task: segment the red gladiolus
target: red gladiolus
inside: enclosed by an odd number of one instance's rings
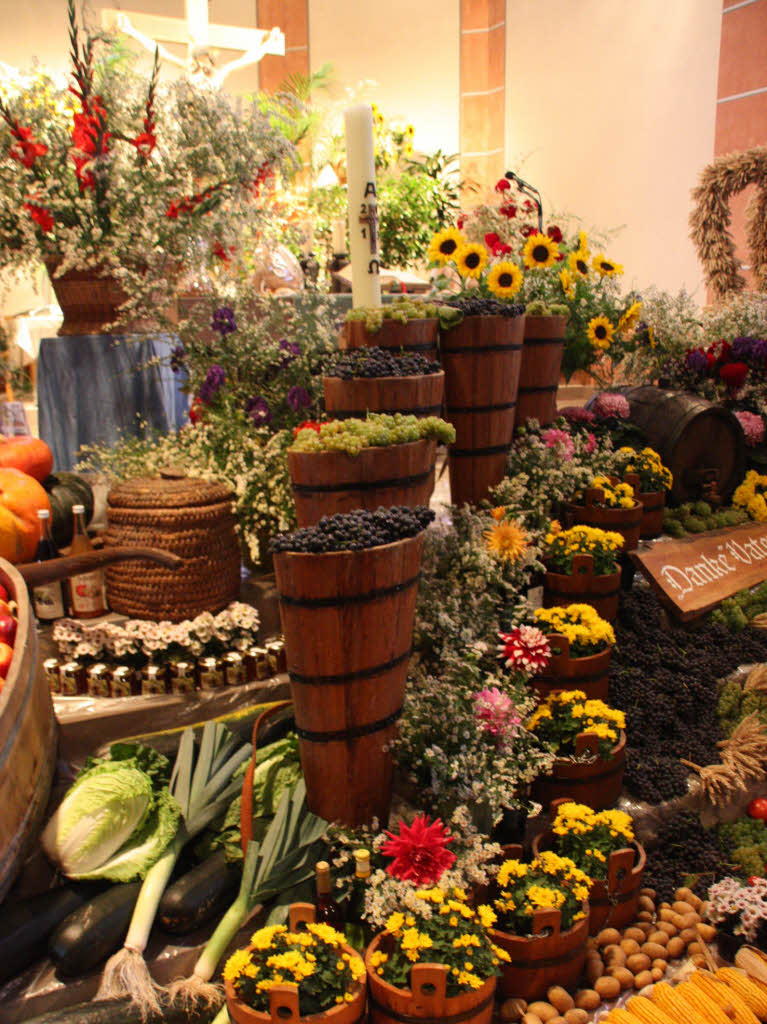
[[[156,146],[156,136],[148,131],[144,131],[134,139],[130,140],[131,144],[136,147],[138,153],[144,157],[148,157]]]
[[[392,862],[386,867],[387,873],[400,880],[409,880],[418,885],[435,884],[444,872],[451,868],[456,859],[454,854],[445,847],[454,840],[439,818],[430,824],[428,815],[422,815],[415,818],[411,827],[401,822],[398,835],[387,830],[388,841],[380,848],[382,853],[393,858]]]
[[[508,219],[511,219],[515,217],[517,213],[517,207],[513,204],[504,204],[500,206],[499,212]]]
[[[54,221],[52,214],[47,208],[30,203],[23,203],[24,207],[28,212],[32,220],[36,222],[44,233],[48,233],[53,229]]]
[[[719,370],[719,376],[729,388],[736,390],[743,386],[749,369],[746,364],[739,362],[725,364]]]
[[[49,149],[46,145],[36,142],[29,127],[21,126],[17,123],[12,126],[12,133],[18,142],[18,147],[14,146],[10,151],[10,156],[20,162],[27,168],[31,168],[38,156],[43,156]]]
[[[548,227],[546,231],[547,236],[553,241],[558,244],[563,241],[563,235],[561,230],[557,226],[551,225],[553,226]]]
[[[497,182],[495,186],[495,191],[502,193],[510,189],[511,187],[509,180],[504,177]]]
[[[179,215],[179,207],[175,202],[171,202],[166,213],[166,217],[173,219],[177,219]]]

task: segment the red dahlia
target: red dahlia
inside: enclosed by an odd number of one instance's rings
[[[393,858],[392,862],[386,867],[387,873],[402,881],[411,881],[418,886],[436,883],[445,871],[452,867],[456,859],[454,854],[445,847],[454,840],[439,818],[430,823],[428,815],[420,815],[415,818],[411,827],[402,822],[399,826],[399,836],[390,831],[385,834],[389,837],[381,849],[382,854]]]

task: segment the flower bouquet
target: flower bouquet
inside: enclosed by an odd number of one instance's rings
[[[327,924],[308,921],[300,931],[294,910],[302,904],[291,907],[291,928],[281,925],[266,926],[254,933],[249,948],[237,950],[226,963],[223,973],[229,1014],[235,1024],[265,1024],[292,1015],[293,1019],[319,1015],[330,1024],[350,1024],[361,1019],[365,1003],[366,973],[363,961],[344,941],[344,936]]]
[[[641,538],[650,538],[658,536],[662,531],[666,495],[666,491],[671,491],[673,484],[673,476],[670,470],[663,465],[660,455],[653,448],[645,447],[638,452],[630,447],[621,447],[616,454],[616,472],[622,476],[624,481],[633,487],[635,496],[642,503],[642,521],[640,534]]]
[[[365,960],[370,980],[371,998],[371,1020],[376,1024],[406,1013],[410,1019],[450,1019],[458,1015],[474,1024],[488,1024],[493,1014],[493,998],[500,964],[509,960],[509,954],[491,941],[487,931],[497,919],[490,906],[481,905],[474,910],[462,888],[444,889],[435,887],[417,890],[409,908],[390,914],[383,933],[376,936],[366,952]]]
[[[544,559],[547,569],[544,579],[543,605],[548,608],[560,604],[563,597],[569,604],[590,604],[602,619],[612,622],[617,616],[620,577],[617,564],[617,558],[623,546],[623,538],[621,534],[584,525],[578,525],[566,530],[550,530],[545,539]]]
[[[502,967],[501,991],[504,997],[516,996],[530,1001],[539,998],[554,984],[570,989],[577,982],[585,962],[589,915],[589,878],[573,861],[544,850],[529,865],[515,858],[503,861],[496,879],[497,896],[492,902],[498,918],[496,929],[491,931],[491,939],[511,956],[511,962]]]
[[[598,475],[592,478],[584,493],[576,495],[576,500],[568,505],[567,512],[575,523],[585,524],[619,533],[623,536],[623,553],[630,551],[638,546],[642,522],[642,504],[635,497],[631,484],[619,482],[617,477]]]
[[[551,805],[551,831],[534,839],[533,850],[536,856],[540,849],[552,849],[561,856],[570,859],[591,878],[590,905],[590,933],[594,935],[607,925],[620,928],[635,920],[646,858],[643,847],[635,841],[632,818],[627,814],[616,810],[595,811],[591,807],[568,800],[560,800]]]
[[[551,693],[539,706],[526,723],[526,728],[536,734],[541,742],[548,746],[556,757],[550,777],[539,776],[533,789],[536,799],[547,805],[561,797],[576,798],[596,810],[612,805],[620,794],[625,758],[625,714],[597,699],[589,699],[583,690],[560,690]]]
[[[738,947],[745,943],[753,944],[762,949],[767,949],[767,878],[753,878],[746,884],[733,877],[726,877],[710,887],[708,893],[709,905],[707,917],[718,926],[718,940],[723,952],[729,959],[733,959]]]

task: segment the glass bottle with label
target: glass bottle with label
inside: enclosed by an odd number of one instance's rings
[[[51,583],[41,584],[33,588],[32,598],[35,615],[40,622],[52,622],[67,615],[66,592],[63,582],[57,581]],[[36,554],[36,562],[45,562],[59,557],[59,553],[51,535],[50,522],[50,511],[46,509],[39,509],[37,513],[40,533]]]
[[[345,933],[348,943],[355,949],[359,951],[364,950],[368,937],[365,923],[362,916],[365,908],[365,893],[371,875],[370,854],[367,849],[359,849],[354,852],[355,864],[355,872],[352,891],[345,929]]]
[[[103,597],[104,587],[103,571],[99,568],[91,571],[70,577],[69,585],[71,611],[72,617],[84,619],[98,617],[105,614],[106,610]],[[93,545],[86,531],[84,505],[73,505],[74,529],[70,555],[84,554],[93,550]]]
[[[316,874],[316,894],[315,905],[317,922],[324,922],[338,929],[343,929],[344,918],[342,910],[332,895],[332,881],[329,864],[325,861],[318,861],[315,868]]]

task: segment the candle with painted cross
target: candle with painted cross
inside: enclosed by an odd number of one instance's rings
[[[353,306],[381,306],[380,271],[378,253],[378,218],[375,173],[372,110],[370,105],[362,104],[347,109],[344,114],[347,160],[347,181],[349,224],[349,244],[352,275],[352,292]]]

